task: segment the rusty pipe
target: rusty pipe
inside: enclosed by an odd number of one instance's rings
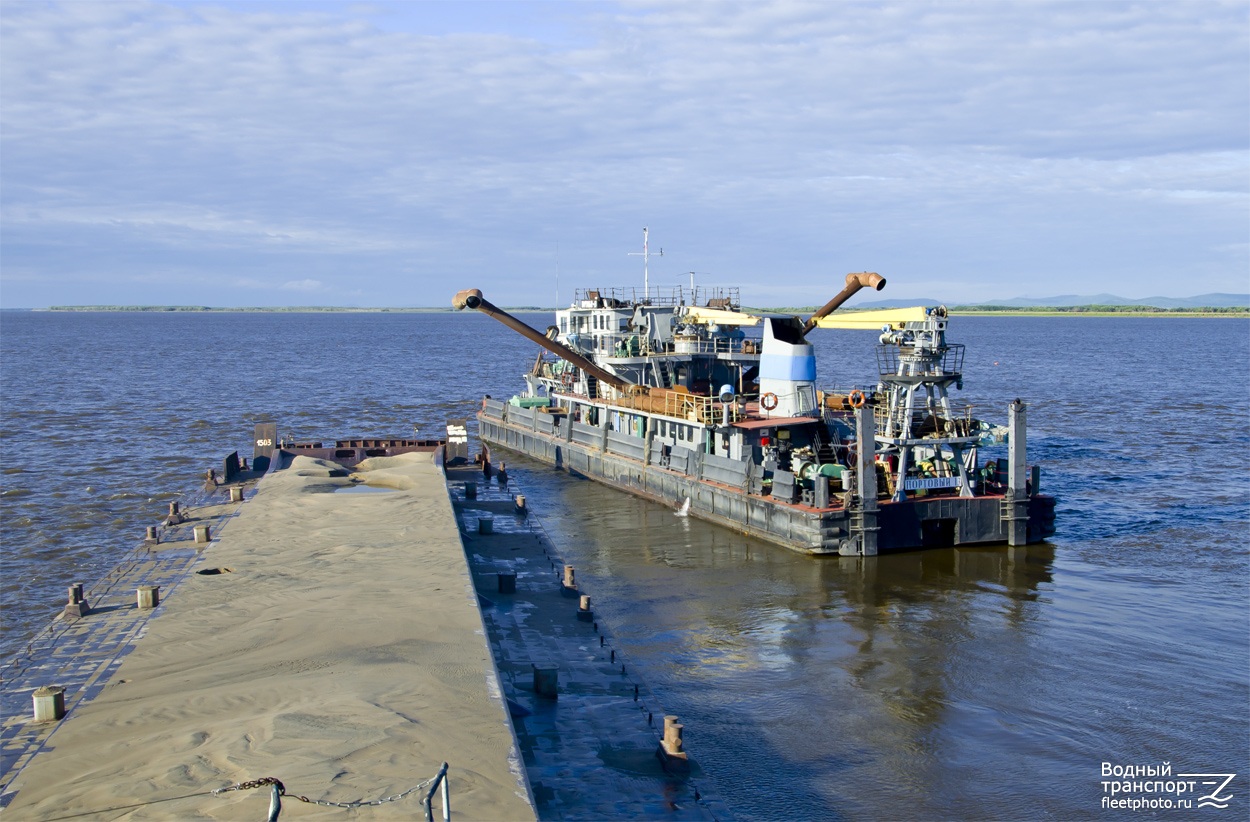
[[[460,311],[466,308],[475,309],[484,313],[520,334],[593,376],[599,381],[607,384],[626,394],[638,393],[642,387],[624,380],[600,367],[572,349],[548,337],[486,300],[479,289],[466,289],[457,293],[453,299],[453,307]]]
[[[875,272],[862,272],[847,274],[845,288],[812,315],[805,323],[802,330],[804,336],[815,327],[818,320],[828,315],[838,308],[862,288],[870,287],[879,292],[886,284],[885,278]]]

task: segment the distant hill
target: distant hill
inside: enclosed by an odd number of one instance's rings
[[[935,306],[944,304],[948,301],[939,300],[929,297],[918,297],[916,298],[879,300],[875,301],[856,301],[838,310],[845,311],[849,310],[868,309],[904,308],[915,306]]]
[[[1032,307],[1105,306],[1134,306],[1164,308],[1250,308],[1250,294],[1210,293],[1187,297],[1151,297],[1139,299],[1129,299],[1109,294],[1087,295],[1064,295],[1037,298],[1029,297],[1019,297],[1007,299],[990,299],[974,302],[939,301],[929,298],[897,299],[857,303],[857,308],[884,308],[917,305],[957,304],[965,306],[977,305],[1026,308]]]

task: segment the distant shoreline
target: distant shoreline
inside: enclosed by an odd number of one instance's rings
[[[949,306],[948,311],[955,316],[1104,317],[1181,317],[1250,318],[1250,307],[1220,307],[1164,308],[1140,306],[1108,306],[1104,305],[1027,307],[979,305],[975,306]],[[7,311],[73,313],[77,312],[114,313],[380,313],[401,314],[424,313],[457,313],[452,307],[400,307],[396,308],[342,307],[241,307],[85,305],[81,306],[52,306],[45,308],[1,309]],[[778,307],[774,308],[743,308],[748,313],[808,314],[814,311],[816,307]],[[535,306],[511,306],[504,309],[516,313],[553,313],[556,308]],[[877,310],[847,308],[840,313],[852,314],[859,310]]]
[[[1192,317],[1219,318],[1250,318],[1250,308],[1190,308],[1176,309],[1136,308],[1124,310],[1110,310],[1077,307],[1073,308],[1048,308],[1031,310],[1015,308],[993,309],[968,309],[960,308],[948,309],[953,316],[1023,316],[1046,317]]]

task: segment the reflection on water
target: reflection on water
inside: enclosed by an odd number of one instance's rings
[[[1056,546],[954,548],[870,558],[801,556],[530,462],[509,458],[509,467],[601,611],[669,709],[683,717],[687,742],[724,799],[745,818],[839,818],[1086,817],[1098,814],[1099,759],[1195,750],[1194,721],[1216,732],[1197,743],[1208,757],[1234,765],[1241,754],[1236,735],[1216,728],[1209,711],[1237,696],[1236,667],[1194,670],[1192,652],[1155,641],[1191,617],[1192,604],[1159,596],[1143,614],[1135,592],[1057,569]],[[1143,671],[1178,677],[1218,694],[1206,708],[1178,706],[1171,683],[1143,675]]]

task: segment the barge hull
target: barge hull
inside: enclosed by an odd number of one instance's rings
[[[862,513],[841,508],[821,509],[772,501],[770,497],[747,493],[745,488],[706,478],[716,470],[697,459],[681,467],[663,467],[650,462],[645,442],[571,422],[559,416],[487,400],[478,416],[480,438],[485,442],[574,473],[582,474],[615,488],[666,505],[678,505],[689,498],[691,515],[806,554],[858,555],[856,535],[863,530]],[[876,549],[882,552],[1008,542],[1009,505],[1002,496],[940,497],[909,500],[901,504],[879,499],[875,513]],[[1039,542],[1053,532],[1054,498],[1036,494],[1028,500],[1027,543]]]

